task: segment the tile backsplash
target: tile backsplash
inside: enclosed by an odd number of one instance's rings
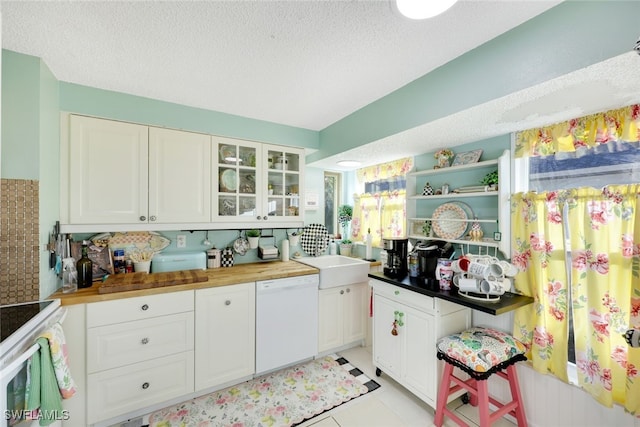
[[[39,300],[39,182],[35,180],[7,179],[1,179],[0,198],[0,304],[11,304],[30,301]]]

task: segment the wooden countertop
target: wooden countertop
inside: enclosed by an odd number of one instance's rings
[[[61,290],[51,295],[46,299],[60,299],[62,305],[70,305],[88,303],[157,294],[230,285],[235,284],[314,274],[318,274],[320,270],[292,260],[287,262],[276,261],[242,264],[231,267],[212,269],[206,270],[208,281],[198,283],[177,285],[155,288],[99,294],[98,289],[102,282],[94,282],[93,287],[80,289],[76,293],[64,294]]]
[[[403,279],[395,279],[384,276],[383,273],[370,273],[369,277],[416,292],[429,296],[442,299],[473,309],[494,315],[499,315],[516,309],[523,306],[533,303],[533,298],[526,296],[507,292],[501,296],[499,301],[495,302],[485,302],[470,299],[460,295],[455,287],[448,291],[431,288],[420,282],[418,279],[407,277]]]

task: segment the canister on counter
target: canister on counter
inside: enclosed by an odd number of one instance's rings
[[[214,268],[220,268],[221,266],[221,250],[219,249],[213,248],[208,250],[207,251],[207,268],[211,269]]]

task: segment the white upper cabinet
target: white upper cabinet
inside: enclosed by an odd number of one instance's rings
[[[304,150],[255,142],[68,114],[63,114],[61,125],[61,223],[63,232],[88,232],[145,230],[297,227],[304,226],[301,193],[303,186]]]
[[[304,151],[300,149],[263,144],[255,142],[221,137],[213,137],[214,144],[212,156],[212,163],[215,169],[213,180],[218,184],[213,187],[212,218],[213,222],[236,223],[244,223],[251,226],[293,226],[302,224],[300,188],[303,184]]]
[[[149,132],[149,222],[175,223],[206,222],[210,221],[211,192],[210,187],[210,174],[211,137],[208,135],[150,127]]]
[[[68,182],[69,222],[73,224],[128,223],[139,223],[142,216],[146,219],[148,208],[148,127],[127,123],[70,115],[68,161],[69,165]]]

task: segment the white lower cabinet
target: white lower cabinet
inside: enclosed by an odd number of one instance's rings
[[[108,419],[189,393],[193,392],[194,378],[193,350],[168,356],[88,375],[88,391],[89,399],[88,418],[90,423]]]
[[[434,298],[381,281],[373,279],[369,281],[374,290],[373,325],[373,362],[377,368],[398,382],[432,407],[436,405],[438,385],[441,377],[442,368],[436,357],[436,343],[441,337],[461,331],[470,326],[471,316],[470,309],[439,299]]]
[[[367,283],[361,283],[319,290],[319,340],[318,349],[320,353],[365,339],[366,333],[366,299],[368,288]]]
[[[91,424],[107,420],[190,393],[194,392],[194,291],[178,292],[87,304],[86,311],[87,333],[86,343],[87,401],[87,423]]]
[[[255,282],[205,289],[195,291],[196,295],[195,338],[195,370],[196,374],[195,385],[195,391],[216,387],[253,374],[255,370]]]

